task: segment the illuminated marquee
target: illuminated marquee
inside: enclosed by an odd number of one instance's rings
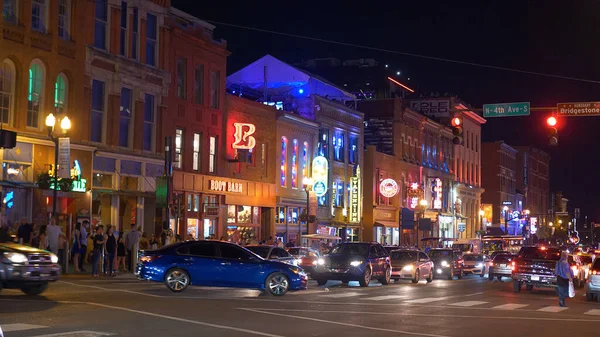
[[[350,189],[349,194],[350,192],[349,223],[360,223],[359,209],[359,205],[360,199],[359,201],[360,173],[360,169],[361,168],[357,167],[356,172],[356,176],[350,177]]]
[[[256,139],[252,136],[255,132],[256,128],[254,124],[246,123],[234,123],[235,130],[234,137],[234,141],[232,145],[233,149],[245,149],[249,150],[254,148],[256,144]]]
[[[327,193],[328,177],[328,162],[326,158],[322,156],[318,156],[313,159],[312,169],[313,189],[317,197],[322,197]]]
[[[213,191],[227,192],[238,193],[242,193],[243,191],[243,184],[229,181],[211,180],[209,180],[209,189]]]
[[[432,185],[433,203],[433,209],[441,209],[442,207],[442,197],[443,193],[442,180],[439,178],[435,178],[433,181]]]
[[[423,192],[418,183],[415,182],[410,184],[410,187],[407,192],[408,200],[408,205],[410,209],[414,209],[417,207],[419,200],[420,197],[422,196]]]
[[[398,194],[399,189],[396,181],[392,179],[384,179],[380,184],[379,188],[381,195],[385,197],[390,198]]]

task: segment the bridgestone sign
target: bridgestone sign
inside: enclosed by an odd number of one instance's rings
[[[577,102],[575,103],[561,103],[557,104],[557,109],[558,115],[563,117],[576,116],[600,116],[600,102]]]

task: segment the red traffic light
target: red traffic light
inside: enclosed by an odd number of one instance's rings
[[[553,116],[550,117],[548,117],[547,122],[546,120],[547,124],[547,125],[552,127],[556,126],[557,122],[557,119]]]
[[[452,126],[454,127],[458,127],[462,125],[462,119],[458,117],[454,117],[451,122]]]

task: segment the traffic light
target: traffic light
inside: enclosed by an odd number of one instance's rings
[[[453,130],[453,136],[454,134],[453,140],[454,144],[458,145],[462,143],[463,126],[463,122],[462,115],[460,113],[453,115],[455,116],[451,119],[451,123]]]
[[[548,129],[549,145],[550,145],[554,146],[558,144],[558,138],[556,124],[557,126],[557,121],[556,117],[552,116],[551,116],[547,118],[546,122],[549,128]]]

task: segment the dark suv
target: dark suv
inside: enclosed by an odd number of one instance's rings
[[[448,280],[452,280],[455,275],[460,279],[464,276],[464,261],[461,256],[463,254],[459,251],[448,248],[433,248],[428,252],[429,258],[434,262],[435,276],[446,276]]]
[[[377,279],[381,284],[386,285],[389,283],[391,275],[391,266],[389,254],[379,243],[358,242],[354,243],[342,243],[333,248],[330,253],[319,259],[315,268],[311,276],[316,280],[319,285],[324,285],[329,280],[340,280],[344,283],[351,281],[358,281],[362,287],[367,287],[373,277]]]

